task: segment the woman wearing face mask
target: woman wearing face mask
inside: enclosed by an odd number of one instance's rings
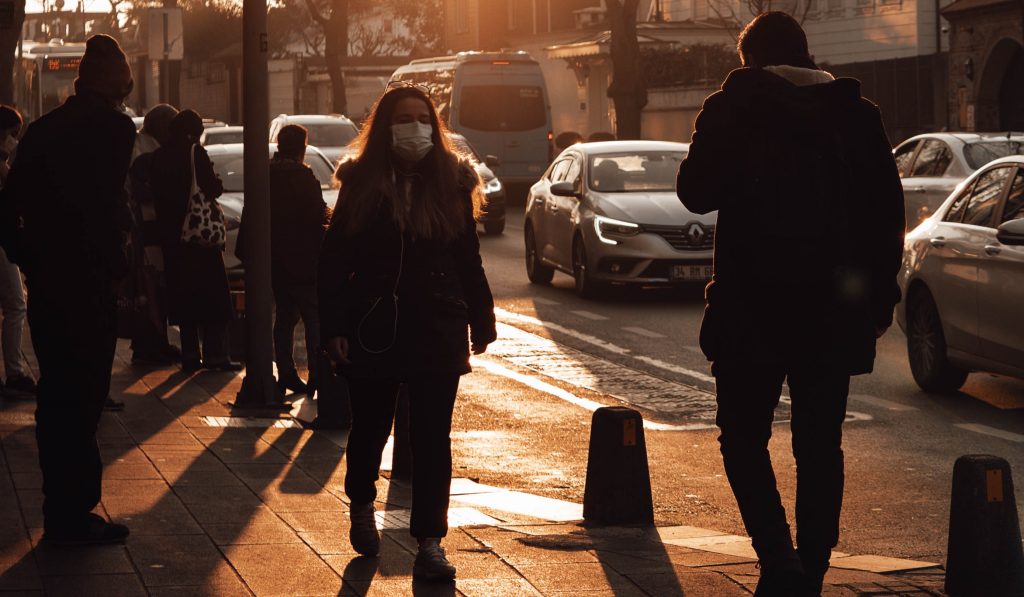
[[[410,426],[414,458],[411,533],[420,542],[413,577],[428,580],[451,580],[456,574],[439,543],[446,534],[451,472],[450,426],[460,376],[470,371],[469,353],[481,354],[496,337],[492,297],[481,262],[474,218],[483,206],[480,182],[470,164],[454,152],[432,102],[419,88],[406,86],[389,89],[376,104],[355,143],[356,157],[340,165],[335,175],[342,185],[335,213],[321,251],[318,280],[321,332],[327,351],[349,383],[353,420],[347,451],[346,492],[351,501],[350,541],[359,554],[377,555],[380,541],[374,519],[374,503],[381,456],[392,426],[399,386],[406,383],[410,397]]]
[[[202,368],[226,371],[242,370],[243,366],[228,359],[227,326],[233,314],[222,249],[182,243],[181,236],[191,190],[193,161],[197,183],[207,200],[213,201],[223,193],[223,186],[206,151],[197,143],[203,131],[202,118],[193,110],[184,110],[173,117],[169,125],[165,143],[153,153],[150,178],[153,192],[158,234],[163,252],[168,302],[168,321],[180,327],[183,372],[192,373]]]

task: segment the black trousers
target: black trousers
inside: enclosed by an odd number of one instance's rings
[[[32,340],[40,371],[37,394],[36,433],[43,480],[43,501],[44,526],[49,529],[76,524],[98,504],[101,496],[102,462],[95,437],[104,402],[110,390],[111,372],[116,342],[116,301],[113,288],[75,285],[35,284],[29,281],[28,314]]]
[[[275,302],[275,317],[273,333],[276,362],[280,379],[286,379],[297,375],[293,354],[294,330],[301,317],[304,326],[307,360],[311,380],[315,387],[316,373],[316,356],[319,345],[319,315],[317,305],[317,292],[315,286],[288,285],[283,284],[274,286],[273,290]]]
[[[222,363],[228,360],[227,323],[212,323],[199,325],[183,323],[179,325],[183,362],[201,360],[208,366]],[[200,350],[200,334],[202,338],[202,346]]]
[[[768,448],[771,435],[774,411],[780,399],[783,381],[788,380],[792,405],[792,446],[797,466],[797,494],[796,507],[797,541],[800,551],[821,552],[837,545],[844,484],[844,464],[841,443],[849,389],[849,374],[819,370],[788,371],[736,363],[716,363],[713,369],[716,378],[718,411],[716,422],[721,431],[719,439],[727,475],[755,550],[762,560],[781,549],[792,549],[790,530],[777,488]]]
[[[452,416],[459,380],[458,375],[445,375],[408,382],[410,430],[413,461],[413,498],[410,531],[415,538],[444,537],[448,530],[447,515],[451,482],[452,461],[450,435]],[[378,478],[382,452],[387,442],[394,420],[400,382],[386,380],[349,379],[352,413],[352,428],[348,442],[345,490],[352,503],[362,504],[374,501],[377,495],[375,483]]]

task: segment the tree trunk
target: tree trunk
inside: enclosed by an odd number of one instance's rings
[[[347,114],[346,84],[344,74],[342,69],[348,55],[349,37],[348,30],[349,0],[332,0],[330,17],[325,28],[325,55],[327,71],[331,82],[332,96],[332,112],[339,114]]]
[[[612,80],[606,94],[612,99],[616,115],[616,137],[620,139],[641,139],[641,114],[648,101],[646,86],[642,76],[639,42],[637,38],[636,20],[638,0],[607,0],[607,9],[611,33],[610,46],[612,65]]]
[[[0,104],[15,104],[14,79],[14,70],[18,45],[25,17],[25,0],[13,0],[14,7],[11,24],[4,23],[0,25],[7,25],[0,28]]]

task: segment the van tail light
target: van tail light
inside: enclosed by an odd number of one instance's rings
[[[553,140],[554,136],[552,130],[547,133],[548,145],[548,162],[549,164],[554,161],[555,155],[555,148]]]

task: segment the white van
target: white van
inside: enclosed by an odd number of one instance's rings
[[[552,159],[554,150],[550,104],[541,68],[525,51],[510,52],[462,52],[452,56],[415,60],[395,71],[390,80],[408,82],[426,87],[450,129],[466,137],[481,155],[493,155],[499,159],[498,176],[506,183],[532,183],[539,179]]]

